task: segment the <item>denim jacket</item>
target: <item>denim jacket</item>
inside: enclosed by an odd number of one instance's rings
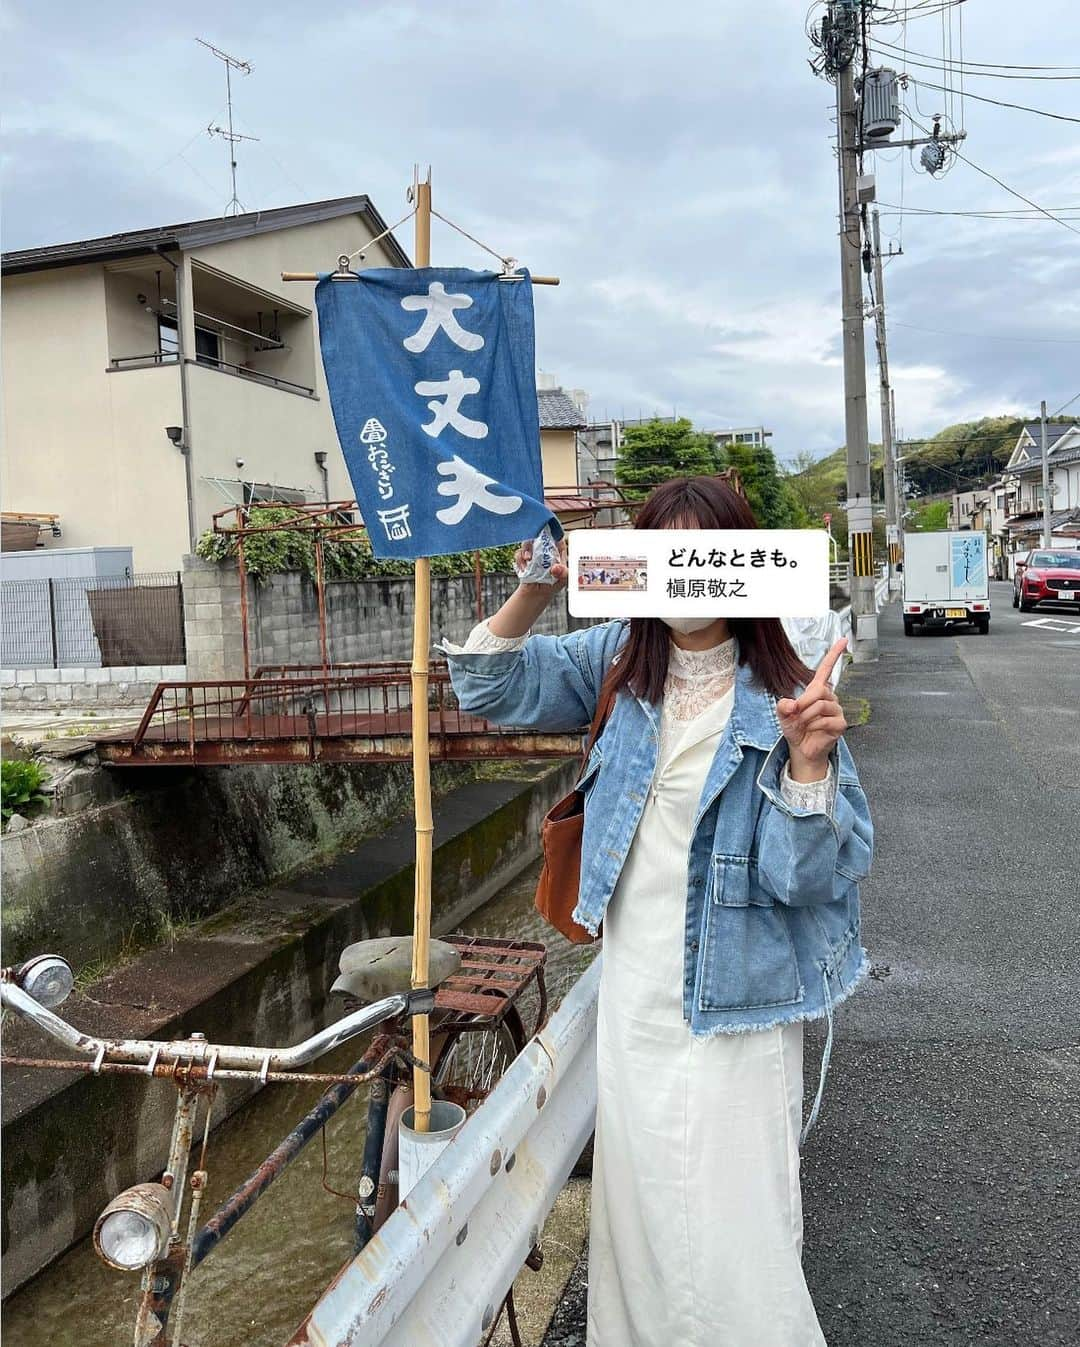
[[[788,756],[772,695],[754,683],[748,666],[739,664],[731,718],[718,743],[697,808],[690,849],[686,901],[683,1014],[694,1036],[757,1030],[797,1020],[827,1017],[829,1030],[818,1095],[804,1137],[816,1117],[832,1045],[832,1007],[850,994],[868,971],[868,957],[860,942],[859,880],[868,874],[872,855],[872,823],[847,744],[840,740],[832,755],[832,786],[825,811],[794,808],[781,796],[780,781]],[[561,636],[531,635],[520,651],[448,654],[452,681],[462,709],[500,724],[553,732],[577,729],[591,722],[603,676],[628,632],[625,621],[617,620]],[[635,833],[657,763],[660,708],[623,690],[578,780],[585,797],[581,876],[575,920],[597,934]]]

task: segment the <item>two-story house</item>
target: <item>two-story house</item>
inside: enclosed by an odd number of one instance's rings
[[[409,258],[391,235],[372,245],[386,224],[365,195],[9,252],[3,256],[3,510],[57,518],[63,541],[46,537],[56,547],[133,546],[136,570],[176,570],[216,511],[231,504],[271,498],[314,501],[352,499],[353,493],[335,432],[319,351],[312,284],[281,282],[282,271],[333,271],[340,255],[366,250],[351,266],[410,266]]]
[[[1024,426],[999,482],[992,487],[995,505],[1004,511],[1008,551],[1011,558],[1043,543],[1043,467],[1040,423],[1034,422]],[[1056,545],[1074,547],[1080,539],[1080,422],[1067,423],[1058,422],[1047,425],[1047,469],[1049,478],[1052,540]]]

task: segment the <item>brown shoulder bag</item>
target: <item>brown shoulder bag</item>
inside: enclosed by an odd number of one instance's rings
[[[536,889],[535,906],[546,921],[574,944],[588,944],[598,939],[572,919],[579,891],[585,795],[576,787],[549,810],[542,823],[543,864]],[[583,755],[583,767],[614,705],[615,695],[610,686],[610,678],[604,679]]]

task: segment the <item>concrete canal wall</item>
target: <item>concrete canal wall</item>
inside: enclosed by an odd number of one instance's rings
[[[410,931],[413,899],[413,836],[411,819],[404,819],[328,862],[222,909],[202,925],[115,969],[70,998],[62,1014],[79,1026],[97,1035],[170,1038],[199,1029],[213,1041],[280,1044],[296,1041],[340,1013],[327,999],[341,947],[360,938]],[[166,1154],[174,1097],[166,1082],[14,1068],[7,1072],[3,1102],[3,1289],[7,1295],[90,1230],[97,1215],[115,1192],[159,1173]],[[471,780],[444,794],[435,806],[433,893],[435,933],[449,930],[507,883],[537,855],[540,821],[551,804],[571,787],[576,763],[519,763],[488,780]],[[6,1025],[5,1050],[10,1055],[56,1055],[56,1051],[24,1024]],[[229,1085],[214,1110],[219,1121],[240,1105],[247,1094]]]
[[[5,963],[48,949],[64,955],[77,970],[160,938],[214,912],[246,891],[280,880],[381,829],[411,806],[411,770],[407,765],[301,764],[192,768],[136,768],[119,771],[80,765],[66,777],[56,797],[53,814],[18,832],[6,832],[0,854],[4,900],[2,922]],[[476,775],[472,765],[435,764],[432,773],[434,790],[444,792]]]

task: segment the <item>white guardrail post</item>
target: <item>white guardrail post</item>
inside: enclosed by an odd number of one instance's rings
[[[565,997],[549,1024],[530,1042],[482,1104],[362,1252],[331,1283],[290,1342],[290,1347],[476,1347],[512,1284],[593,1129],[596,1105],[595,1041],[600,962],[598,957]]]

